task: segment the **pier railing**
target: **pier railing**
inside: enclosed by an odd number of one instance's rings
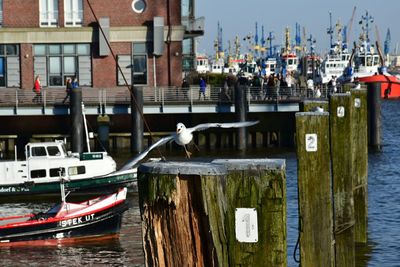
[[[204,97],[200,92],[199,87],[192,86],[188,89],[173,87],[144,87],[143,92],[145,105],[161,105],[159,106],[172,105],[225,104],[233,104],[235,100],[234,89],[233,87],[226,89],[222,87],[207,87]],[[30,90],[9,88],[0,89],[0,106],[7,107],[12,107],[36,105],[50,106],[65,105],[69,105],[69,99],[66,95],[65,89],[61,88],[45,88],[42,90],[41,99],[35,99],[36,93]],[[311,98],[327,98],[329,93],[328,89],[324,88],[320,90],[320,95],[314,90],[304,88],[282,87],[277,90],[276,88],[260,87],[248,87],[246,94],[245,93],[248,104],[257,103],[282,101],[283,102],[297,102]],[[82,97],[85,105],[103,105],[130,104],[130,93],[128,89],[124,87],[98,89],[90,88],[82,88]]]

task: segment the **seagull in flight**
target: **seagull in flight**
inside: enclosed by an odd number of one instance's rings
[[[183,123],[178,123],[176,127],[176,132],[171,135],[162,138],[155,143],[150,146],[145,150],[134,158],[125,164],[120,170],[127,170],[133,167],[140,161],[145,158],[148,153],[155,148],[173,140],[179,145],[183,146],[185,150],[187,158],[190,158],[191,154],[187,149],[186,146],[188,144],[192,141],[193,137],[193,132],[205,130],[209,128],[235,128],[248,127],[259,123],[259,121],[243,121],[245,122],[222,123],[203,123],[191,128],[187,128]]]

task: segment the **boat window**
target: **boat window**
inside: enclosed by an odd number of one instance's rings
[[[40,146],[42,147],[32,147],[32,156],[47,156],[46,150],[44,146]]]
[[[289,59],[288,62],[289,65],[293,64],[293,60],[291,59]]]
[[[68,174],[72,176],[73,175],[85,174],[86,173],[85,168],[85,166],[72,166],[74,167],[69,167],[68,170]]]
[[[372,66],[372,58],[371,57],[367,57],[367,66]]]
[[[48,155],[51,156],[60,156],[61,154],[59,148],[56,146],[48,146],[47,149]]]
[[[60,170],[61,172],[61,176],[65,176],[65,168],[53,168],[49,170],[50,177],[60,177]]]
[[[44,169],[40,169],[38,170],[31,170],[31,178],[41,178],[46,177],[46,170]]]

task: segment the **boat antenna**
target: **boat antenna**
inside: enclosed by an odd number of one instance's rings
[[[81,102],[82,110],[82,114],[84,122],[85,133],[86,137],[87,149],[89,153],[91,152],[90,147],[89,137],[87,124],[85,110],[84,104],[85,103]]]

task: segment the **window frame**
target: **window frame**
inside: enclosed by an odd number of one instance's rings
[[[8,75],[8,63],[7,65],[8,58],[19,58],[20,54],[20,45],[18,44],[0,44],[0,58],[2,58],[2,62],[0,62],[4,65],[0,66],[0,67],[3,71],[3,73],[0,73],[0,88],[10,87],[7,77]],[[9,53],[9,47],[13,46],[14,53]],[[19,79],[21,78],[21,74],[20,73]]]
[[[69,77],[77,77],[79,82],[79,57],[91,57],[91,49],[90,44],[73,43],[57,44],[52,44],[35,44],[33,48],[33,57],[41,57],[46,58],[46,75],[47,83],[46,83],[48,87],[61,87],[66,86],[66,79]],[[58,67],[61,72],[52,72],[51,65],[52,61],[56,58],[59,58]],[[68,67],[66,67],[66,59],[71,60],[73,57],[73,70],[67,72]],[[70,46],[73,45],[73,54],[69,51],[65,51],[64,46]],[[85,52],[79,47],[82,45],[88,46],[88,50]],[[59,47],[58,51],[52,51],[50,54],[51,48],[56,48],[56,46],[60,46]],[[41,52],[37,55],[36,51]],[[36,48],[41,48],[37,50]]]
[[[67,27],[82,27],[83,23],[83,1],[81,0],[64,0],[64,26]],[[69,3],[72,9],[73,10],[69,11]]]
[[[149,81],[148,72],[148,49],[147,45],[149,45],[145,42],[135,42],[137,43],[132,43],[132,52],[131,61],[132,71],[131,69],[133,81],[130,82],[134,84],[135,85],[139,85],[144,86],[149,84],[148,79]],[[138,71],[134,68],[135,64],[135,58],[144,58],[145,66],[144,71]],[[138,82],[140,81],[135,77],[139,77],[137,76],[144,76],[145,83]],[[136,49],[135,47],[136,44]]]
[[[39,26],[42,27],[57,27],[58,25],[59,17],[58,0],[39,0]],[[46,5],[45,7],[42,5]]]

